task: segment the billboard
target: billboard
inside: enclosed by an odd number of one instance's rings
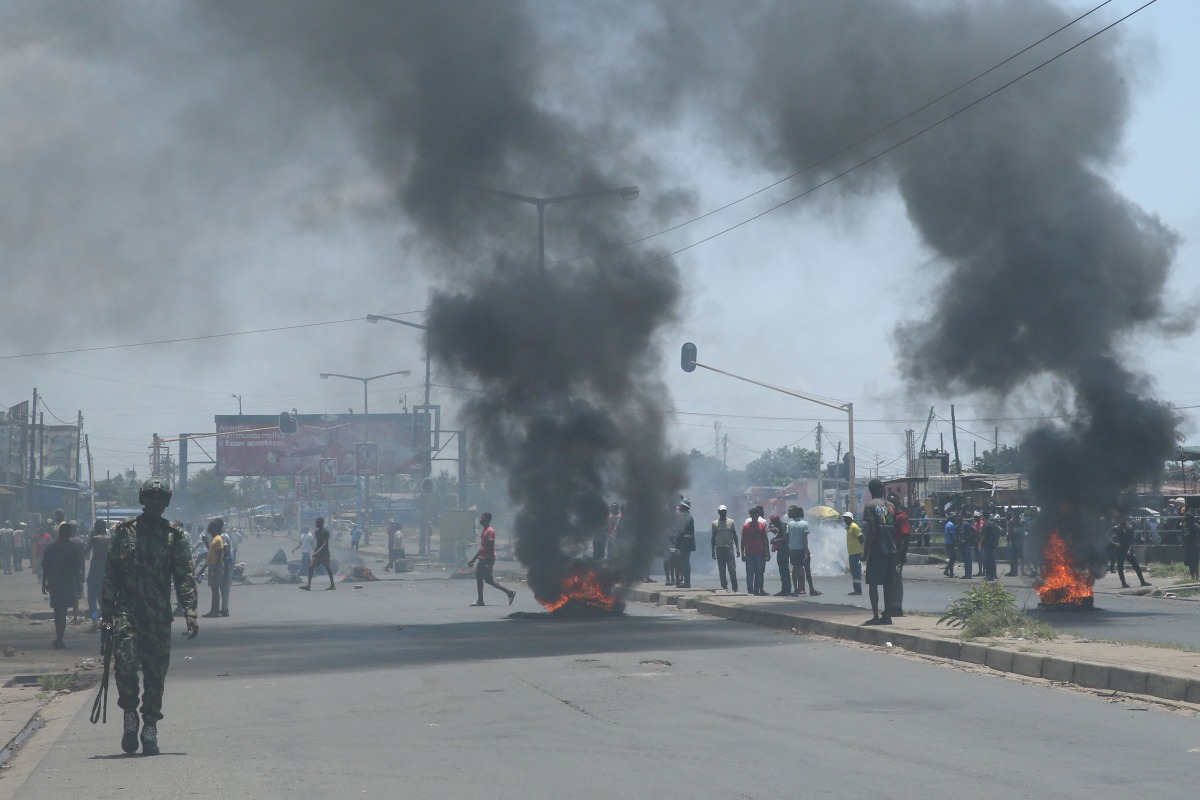
[[[356,475],[358,446],[366,441],[365,433],[369,431],[374,457],[372,474],[424,474],[429,457],[429,414],[371,414],[368,421],[363,415],[300,415],[294,416],[298,423],[297,433],[285,434],[278,431],[278,415],[224,415],[216,417],[216,470],[224,476],[277,476],[307,474],[336,475],[335,484],[342,484],[343,477]]]

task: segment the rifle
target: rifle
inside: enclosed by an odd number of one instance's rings
[[[114,647],[113,625],[111,621],[102,621],[101,628],[101,653],[103,660],[103,671],[97,695],[92,708],[90,719],[91,723],[95,724],[99,721],[106,723],[107,702],[110,671]]]

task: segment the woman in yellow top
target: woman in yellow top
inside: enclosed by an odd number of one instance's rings
[[[226,544],[222,534],[224,525],[223,519],[217,518],[209,522],[207,529],[209,541],[206,563],[202,572],[206,572],[211,591],[211,610],[204,617],[228,616],[228,590],[224,577],[226,567],[225,550]]]
[[[862,595],[861,574],[861,568],[863,549],[863,534],[861,529],[855,521],[851,513],[845,512],[842,517],[847,533],[847,547],[850,570],[853,581],[853,590],[847,595]]]

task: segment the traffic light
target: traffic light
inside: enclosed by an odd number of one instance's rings
[[[298,424],[296,419],[290,412],[280,412],[278,419],[278,428],[280,432],[285,434],[294,433],[298,430]]]
[[[427,477],[421,481],[421,493],[424,495],[432,495],[434,491],[434,483],[431,478]]]
[[[697,347],[694,343],[689,342],[682,345],[681,358],[681,364],[683,371],[691,373],[696,369]]]

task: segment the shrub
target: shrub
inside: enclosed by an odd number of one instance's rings
[[[1048,625],[1028,616],[1016,606],[1016,598],[999,581],[987,581],[979,585],[968,588],[961,597],[950,604],[938,622],[962,629],[964,638],[974,638],[988,636],[1007,636],[1034,639],[1054,638],[1057,634]]]

